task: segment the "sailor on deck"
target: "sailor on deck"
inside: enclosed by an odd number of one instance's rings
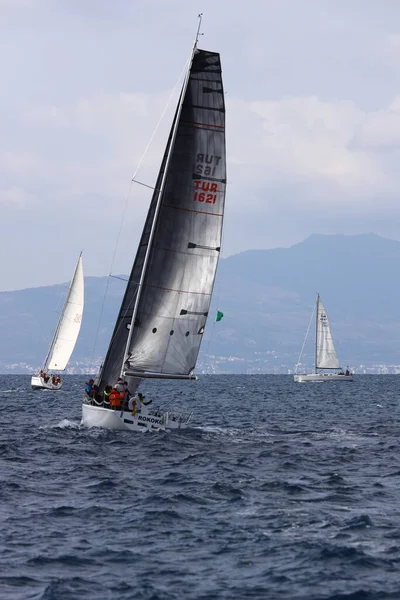
[[[148,415],[149,411],[150,410],[146,407],[152,403],[152,400],[146,401],[145,400],[145,396],[143,396],[143,394],[139,392],[137,395],[138,403],[140,410],[141,414]]]
[[[115,409],[121,409],[123,406],[123,402],[126,395],[126,391],[125,386],[123,381],[120,377],[117,382],[111,391],[109,398],[111,407]]]
[[[112,389],[111,386],[107,385],[104,390],[103,393],[103,405],[105,408],[109,408],[110,406],[110,397]]]
[[[86,383],[85,391],[88,397],[91,398],[93,397],[94,393],[94,381],[93,379],[89,379]]]

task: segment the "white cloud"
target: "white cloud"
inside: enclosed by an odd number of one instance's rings
[[[359,211],[361,203],[364,212],[374,214],[377,194],[380,198],[380,206],[393,203],[393,193],[399,184],[397,173],[387,156],[383,160],[380,150],[383,143],[388,144],[400,140],[400,101],[396,98],[387,109],[365,112],[349,101],[328,102],[311,97],[286,97],[272,101],[247,101],[233,97],[227,101],[227,129],[229,182],[228,208],[235,216],[240,214],[245,189],[247,210],[274,214],[283,205],[293,210],[293,219],[297,211],[306,212],[320,209],[336,215],[345,206],[349,213]],[[6,179],[11,179],[13,185],[22,180],[39,195],[41,187],[48,187],[54,205],[67,203],[77,214],[86,215],[99,222],[118,221],[117,214],[128,191],[130,179],[171,92],[157,94],[129,93],[107,94],[78,99],[74,105],[25,108],[20,119],[33,137],[41,136],[41,151],[29,154],[3,153],[0,157],[0,167]],[[174,101],[147,154],[138,179],[153,185],[162,155],[174,106]],[[149,200],[149,191],[134,185],[127,224],[138,236]],[[227,234],[228,252],[243,249]],[[44,204],[48,202],[48,192],[43,198]],[[110,215],[113,206],[119,207]],[[282,199],[276,202],[277,193]]]
[[[29,207],[30,209],[37,200],[38,199],[34,195],[21,188],[15,187],[9,187],[11,188],[1,189],[0,187],[0,205],[4,207],[4,206],[8,205],[13,208],[19,209],[23,209]]]
[[[373,231],[379,217],[379,233],[391,232],[400,214],[397,201],[400,130],[399,45],[400,3],[388,2],[310,0],[304,3],[287,0],[233,0],[229,12],[224,3],[203,0],[204,18],[201,46],[221,51],[227,104],[228,183],[225,254],[251,247],[270,247],[295,242],[313,232]],[[82,245],[87,249],[86,268],[95,275],[105,273],[131,178],[169,96],[169,89],[182,69],[195,28],[198,9],[194,0],[150,0],[137,6],[128,0],[112,3],[102,0],[83,3],[76,0],[0,0],[0,25],[4,49],[0,58],[4,93],[1,97],[0,184],[2,191],[2,217],[11,232],[16,208],[27,217],[17,224],[36,261],[46,256],[38,283],[53,281],[52,269],[69,277],[70,260],[64,270],[48,247],[57,246],[58,257],[75,254]],[[150,190],[133,186],[117,262],[119,272],[130,267],[149,201]],[[175,99],[151,147],[137,178],[153,185],[174,109]],[[24,260],[11,268],[7,286],[33,284]],[[39,240],[36,235],[44,217],[58,225]],[[110,231],[110,242],[99,244],[105,230]],[[0,253],[7,250],[6,241],[0,239]]]
[[[362,123],[356,133],[356,143],[362,146],[373,149],[377,152],[381,150],[394,150],[400,146],[400,95],[393,99],[388,107],[371,113]]]
[[[328,210],[334,196],[336,205],[351,204],[358,210],[359,203],[379,194],[384,203],[386,195],[392,201],[392,193],[400,183],[397,169],[393,169],[390,161],[383,160],[379,148],[371,149],[371,138],[375,144],[400,142],[400,115],[397,111],[398,101],[393,102],[387,110],[364,112],[351,102],[324,102],[315,97],[291,97],[277,101],[239,102],[231,101],[230,106],[232,112],[230,137],[232,144],[230,151],[233,165],[240,165],[243,171],[243,177],[253,182],[253,186],[259,188],[280,185],[283,191],[288,183],[306,184],[309,193],[302,197],[303,208],[323,204]]]

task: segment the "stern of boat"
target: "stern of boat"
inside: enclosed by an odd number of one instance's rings
[[[171,429],[183,429],[187,428],[192,417],[192,412],[188,413],[173,411],[168,411],[165,415],[165,427]]]
[[[81,425],[85,426],[89,428],[94,427],[100,427],[108,429],[125,429],[124,425],[119,416],[119,412],[104,408],[90,405],[84,402],[82,405],[82,416]]]
[[[31,379],[31,386],[33,390],[45,389],[55,391],[60,390],[63,384],[63,380],[61,380],[58,386],[56,386],[50,381],[46,382],[39,376],[32,376]]]

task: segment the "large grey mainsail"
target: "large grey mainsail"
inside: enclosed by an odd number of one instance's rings
[[[143,376],[190,376],[195,366],[208,314],[220,250],[226,185],[225,132],[225,107],[219,54],[195,49],[189,73],[184,85],[156,184],[140,243],[99,381],[100,389],[113,384],[122,373],[127,380],[132,393]],[[134,314],[136,323],[131,324]]]

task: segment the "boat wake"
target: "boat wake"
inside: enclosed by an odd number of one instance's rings
[[[65,418],[54,424],[44,425],[39,427],[39,429],[80,429],[81,426],[79,421],[73,421],[69,419]]]

